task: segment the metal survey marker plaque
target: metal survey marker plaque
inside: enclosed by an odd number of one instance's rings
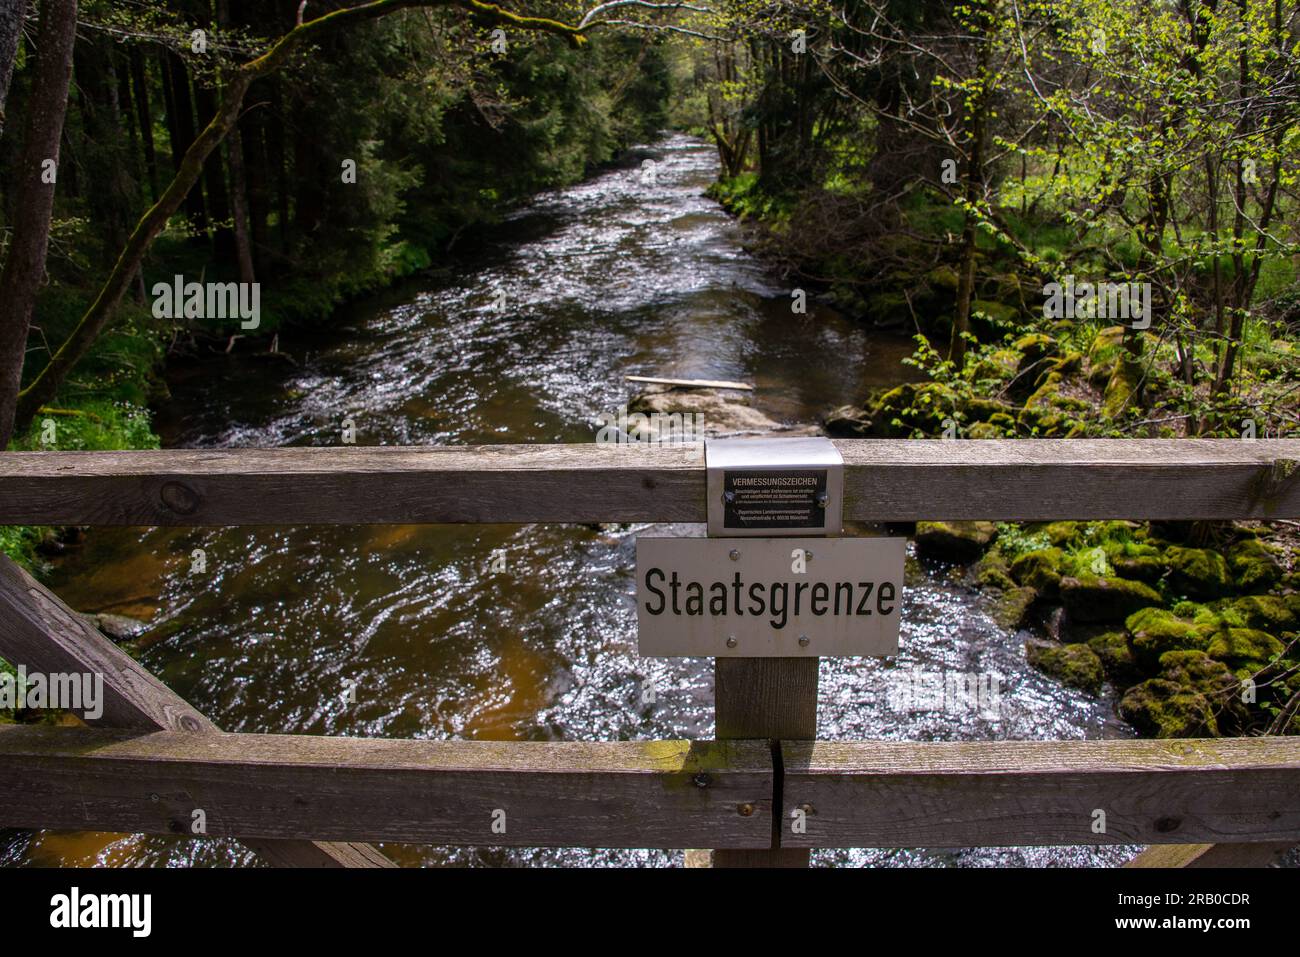
[[[834,535],[842,531],[843,463],[839,453],[828,439],[817,437],[711,440],[706,443],[709,536]]]
[[[849,656],[888,656],[897,654],[906,539],[896,538],[657,538],[641,536],[637,541],[637,604],[639,653],[644,656],[785,657]]]

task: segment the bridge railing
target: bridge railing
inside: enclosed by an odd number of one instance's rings
[[[0,561],[0,657],[35,671],[104,675],[104,715],[91,727],[0,726],[0,826],[188,835],[200,810],[209,836],[238,838],[275,864],[370,866],[389,863],[369,841],[472,845],[715,848],[718,864],[804,864],[808,848],[1098,844],[1179,845],[1142,856],[1151,863],[1250,863],[1300,840],[1300,740],[1284,737],[1177,740],[969,742],[815,741],[816,659],[719,660],[718,741],[528,742],[444,741],[224,733],[8,559]],[[0,454],[0,524],[157,525],[286,525],[290,524],[704,522],[706,472],[698,448],[595,444],[411,448],[383,447]],[[924,441],[837,441],[845,463],[844,518],[857,521],[1121,519],[1170,520],[1282,519],[1300,516],[1300,440],[1136,440]],[[806,823],[798,833],[787,824],[796,811]],[[1096,808],[1107,814],[1104,831],[1094,828]]]

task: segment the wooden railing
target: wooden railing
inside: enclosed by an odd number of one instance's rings
[[[0,727],[0,826],[188,835],[194,809],[205,810],[208,836],[237,838],[278,864],[382,866],[389,862],[366,841],[475,845],[717,848],[719,864],[805,863],[808,848],[1098,844],[1179,845],[1141,855],[1138,864],[1254,863],[1300,840],[1300,742],[1294,738],[954,743],[815,740],[816,659],[718,660],[718,740],[573,743],[397,740],[223,733],[17,566],[0,559],[0,656],[34,671],[102,673],[106,700],[102,718],[90,728]],[[705,521],[705,470],[699,451],[670,446],[515,446],[456,448],[360,448],[0,454],[0,524],[199,525]],[[1040,440],[1036,441],[843,441],[846,520],[1290,519],[1300,515],[1300,440]],[[806,818],[806,831],[795,834],[787,822],[794,811]],[[1104,833],[1092,828],[1095,808],[1107,810]],[[497,810],[505,811],[505,833],[491,827]]]

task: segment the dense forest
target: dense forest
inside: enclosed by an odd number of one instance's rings
[[[749,243],[790,289],[806,290],[862,325],[916,336],[905,380],[825,412],[829,435],[872,438],[1215,437],[1249,440],[1293,435],[1300,420],[1300,5],[1279,0],[854,0],[565,3],[465,0],[158,0],[0,0],[0,446],[23,450],[156,446],[149,409],[166,400],[161,370],[175,358],[228,350],[275,353],[281,330],[328,324],[339,305],[408,277],[436,274],[527,196],[577,181],[671,128],[712,143],[720,172],[709,193],[746,224]],[[1125,688],[1119,712],[1144,733],[1166,737],[1300,728],[1300,601],[1294,525],[1077,523],[1023,526],[924,522],[915,530],[920,553],[967,564],[1008,628],[1040,623],[1051,639],[1030,641],[1029,662],[1081,688]],[[188,311],[180,278],[259,286],[259,315]],[[0,528],[4,550],[29,562],[49,530]],[[1236,692],[1246,679],[1261,689],[1246,702]]]

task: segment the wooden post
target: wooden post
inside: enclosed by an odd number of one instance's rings
[[[772,749],[774,768],[773,824],[772,847],[767,850],[714,850],[712,861],[714,867],[808,867],[809,850],[805,848],[781,848],[781,839],[790,817],[783,803],[780,740],[813,740],[816,736],[817,699],[819,658],[802,658],[714,658],[716,739],[769,739]]]

